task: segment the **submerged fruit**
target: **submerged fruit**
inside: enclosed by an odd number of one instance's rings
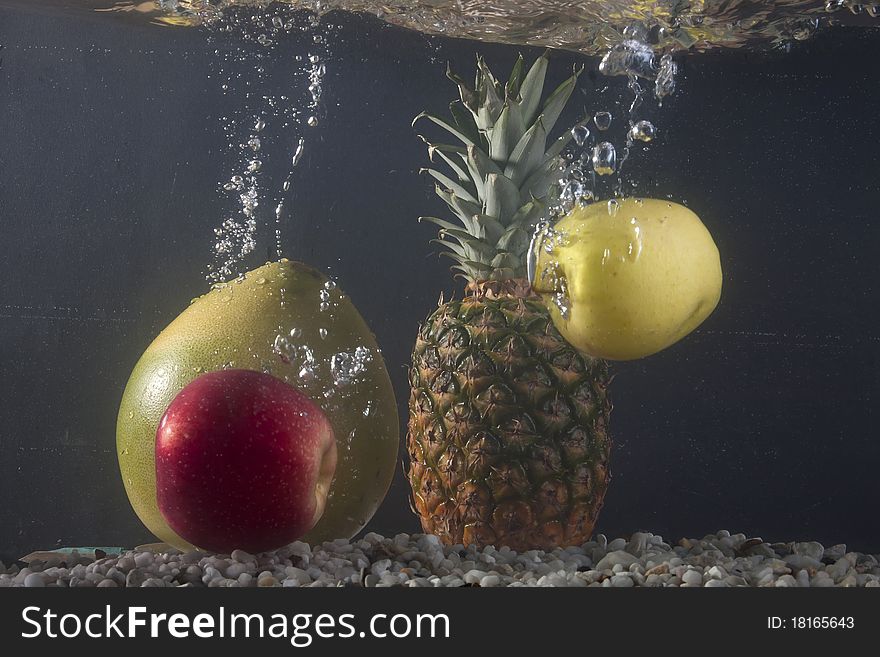
[[[422,324],[412,357],[409,431],[410,481],[422,527],[448,543],[507,546],[517,550],[544,549],[583,543],[590,538],[610,480],[609,375],[606,362],[580,354],[560,336],[541,300],[529,288],[526,278],[526,256],[535,222],[545,213],[544,201],[555,194],[562,151],[571,137],[570,131],[548,145],[547,138],[575,87],[577,74],[569,78],[541,104],[548,59],[545,54],[527,72],[520,57],[507,83],[498,82],[480,58],[476,89],[450,73],[463,100],[452,105],[454,125],[430,115],[463,143],[464,148],[429,144],[430,155],[440,154],[454,172],[454,180],[437,171],[430,172],[441,184],[437,191],[463,226],[432,218],[441,228],[440,241],[468,282],[467,298],[444,303]]]
[[[255,553],[275,549],[295,541],[312,529],[323,513],[337,460],[337,448],[329,420],[317,405],[303,393],[272,375],[248,370],[223,370],[203,374],[187,385],[172,401],[159,424],[156,440],[157,502],[163,517],[177,534],[201,549],[230,554],[236,548]]]
[[[352,536],[367,523],[388,490],[396,466],[399,435],[397,408],[388,374],[374,338],[348,297],[317,271],[300,263],[283,260],[259,268],[234,281],[218,285],[190,305],[151,344],[136,365],[121,400],[117,429],[117,445],[122,476],[131,504],[148,529],[165,542],[179,546],[188,545],[167,525],[157,506],[155,472],[155,441],[158,424],[167,407],[183,387],[202,373],[227,368],[265,371],[298,387],[318,403],[331,421],[339,452],[338,466],[323,517],[303,539],[312,542]]]
[[[533,287],[544,297],[558,331],[573,345],[585,353],[606,359],[627,360],[648,356],[673,344],[695,329],[711,314],[720,299],[722,276],[718,250],[709,233],[696,214],[684,206],[663,200],[630,198],[578,207],[558,222],[537,247]]]

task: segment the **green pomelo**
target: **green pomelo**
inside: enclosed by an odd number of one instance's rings
[[[226,368],[262,370],[290,383],[310,395],[329,417],[337,440],[339,460],[324,515],[303,540],[313,543],[353,536],[369,521],[388,491],[397,462],[399,422],[393,388],[374,337],[351,301],[322,274],[304,264],[283,260],[265,265],[232,282],[217,285],[209,292],[196,300],[162,331],[137,362],[123,394],[117,424],[117,445],[121,473],[130,502],[139,518],[159,539],[185,550],[192,547],[169,528],[158,509],[156,491],[155,441],[158,424],[168,405],[181,389],[201,373]]]

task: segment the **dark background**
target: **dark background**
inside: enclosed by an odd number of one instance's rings
[[[695,334],[657,356],[614,366],[614,479],[597,530],[615,536],[645,529],[675,540],[724,528],[771,540],[811,539],[879,552],[880,450],[874,405],[878,393],[877,212],[880,197],[879,36],[853,30],[828,34],[785,53],[692,55],[683,58],[679,93],[647,112],[664,137],[627,163],[638,192],[683,200],[704,219],[721,251],[726,281],[721,306]],[[204,275],[215,225],[230,206],[216,190],[232,167],[219,120],[235,100],[220,92],[215,49],[238,49],[234,36],[207,41],[203,31],[124,24],[109,18],[0,8],[0,290],[0,557],[8,561],[30,550],[61,545],[133,545],[152,540],[129,508],[117,469],[114,445],[117,405],[132,366],[155,335],[206,287]],[[428,159],[409,122],[422,108],[441,113],[456,91],[443,75],[447,59],[469,79],[477,50],[505,77],[519,49],[426,37],[365,18],[335,15],[322,125],[307,134],[312,143],[294,178],[295,212],[285,229],[285,254],[328,270],[353,299],[380,340],[406,419],[406,365],[418,325],[444,292],[457,288],[416,216],[444,211],[419,169]],[[598,111],[627,101],[623,81],[598,77],[595,60],[558,52],[551,67],[554,85],[579,61],[589,70],[561,126]],[[401,475],[368,529],[388,534],[419,529],[406,501],[408,487]],[[274,54],[286,62],[310,48],[300,34],[279,45]],[[276,93],[305,93],[286,77],[268,78]],[[264,262],[270,241],[264,239],[249,266]]]

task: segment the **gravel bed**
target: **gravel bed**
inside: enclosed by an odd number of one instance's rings
[[[0,562],[0,587],[249,587],[364,586],[460,587],[464,586],[721,587],[751,586],[770,587],[880,587],[880,566],[877,555],[848,552],[843,544],[827,547],[815,542],[766,543],[760,539],[722,531],[699,539],[683,539],[673,547],[659,536],[642,532],[609,541],[602,533],[581,546],[545,551],[515,552],[506,547],[443,546],[436,536],[400,534],[390,539],[371,532],[357,541],[339,540],[313,547],[299,541],[274,552],[253,555],[238,550],[229,555],[176,551],[128,551],[119,555],[74,554],[7,568]]]

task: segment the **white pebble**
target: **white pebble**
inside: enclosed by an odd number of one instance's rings
[[[43,573],[37,572],[27,574],[23,581],[24,587],[34,588],[35,587],[46,587],[46,578]]]
[[[695,570],[689,570],[682,575],[682,581],[688,586],[701,586],[703,582],[703,577],[701,573]]]

